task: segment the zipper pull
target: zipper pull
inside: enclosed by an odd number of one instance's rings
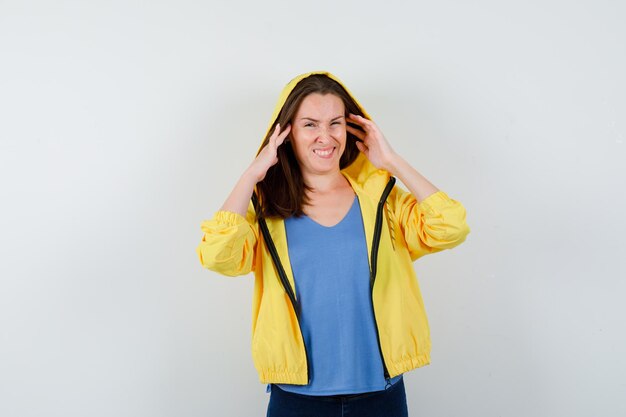
[[[387,390],[390,386],[391,388],[392,383],[391,385],[390,379],[388,376],[386,379],[387,384],[385,386],[385,390]]]

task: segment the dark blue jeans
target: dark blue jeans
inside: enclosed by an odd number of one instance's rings
[[[271,385],[271,393],[266,417],[408,417],[408,412],[404,382],[402,378],[386,390],[359,394],[324,396],[311,396],[288,392],[281,389],[275,385]]]

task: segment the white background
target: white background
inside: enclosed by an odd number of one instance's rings
[[[465,205],[471,232],[466,242],[454,249],[423,258],[415,264],[431,322],[433,343],[432,364],[405,374],[411,416],[435,417],[626,416],[625,302],[626,75],[626,6],[621,1],[460,1],[311,2],[119,1],[1,1],[0,6],[0,256],[0,416],[264,416],[268,397],[254,370],[250,350],[252,275],[231,280],[201,268],[195,250],[201,238],[200,223],[216,211],[258,148],[280,90],[295,74],[320,69],[329,70],[347,84],[398,151],[437,186]]]

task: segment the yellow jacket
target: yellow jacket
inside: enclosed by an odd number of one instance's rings
[[[362,214],[372,277],[372,300],[385,372],[385,377],[389,378],[430,363],[431,342],[427,316],[412,263],[421,256],[457,246],[464,241],[470,230],[465,221],[466,213],[463,205],[440,190],[418,202],[414,196],[394,184],[395,179],[386,171],[377,169],[361,153],[351,165],[342,170],[357,195]],[[217,211],[211,219],[202,221],[201,228],[204,234],[196,250],[202,266],[228,276],[237,276],[254,272],[255,278],[252,312],[252,356],[261,382],[305,385],[309,382],[307,353],[299,325],[294,279],[289,260],[285,228],[283,219],[266,218],[267,228],[290,288],[285,288],[274,265],[267,242],[255,217],[252,203],[246,216],[226,211]],[[303,74],[293,79],[282,92],[269,125],[269,130],[293,87],[302,79],[311,74],[323,73],[344,85],[330,73],[321,71]]]

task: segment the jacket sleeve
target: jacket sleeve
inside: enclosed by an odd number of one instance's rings
[[[443,191],[439,190],[418,203],[417,199],[410,193],[396,186],[389,197],[393,214],[406,243],[413,261],[424,255],[455,247],[463,242],[471,230],[466,222],[466,212],[464,206],[459,202],[451,198]]]
[[[200,243],[196,249],[201,265],[206,268],[228,276],[246,275],[255,269],[255,253],[258,235],[254,210],[250,204],[246,218],[237,213],[221,210],[216,212],[212,219],[201,221],[201,229],[204,233]]]

